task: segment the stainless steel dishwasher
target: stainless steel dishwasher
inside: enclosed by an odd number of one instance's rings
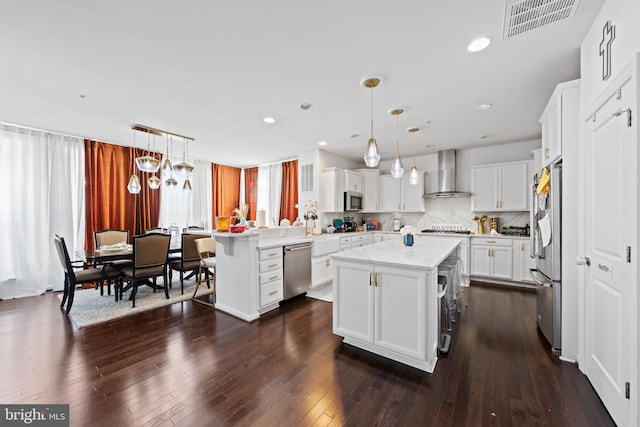
[[[311,285],[311,243],[303,243],[299,244],[283,246],[284,258],[283,262],[284,266],[284,300],[288,299],[307,292]]]

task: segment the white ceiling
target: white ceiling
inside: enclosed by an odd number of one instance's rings
[[[360,161],[370,132],[370,91],[359,84],[369,74],[382,74],[385,82],[374,90],[374,134],[385,160],[395,155],[396,120],[386,112],[399,105],[407,110],[399,119],[401,155],[411,156],[414,138],[405,130],[416,125],[424,129],[415,136],[418,155],[446,148],[464,148],[541,138],[538,119],[556,84],[579,77],[579,45],[604,0],[583,0],[574,17],[502,42],[503,0],[416,1],[330,0],[313,2],[302,0],[175,1],[162,0],[94,1],[90,0],[4,1],[0,18],[0,46],[3,58],[0,64],[0,120],[122,145],[133,145],[132,125],[137,123],[196,138],[189,148],[189,157],[235,166],[249,166],[297,157],[297,153],[318,147],[321,139],[329,144],[323,149]],[[489,36],[493,43],[484,51],[473,54],[466,51],[467,43],[479,36]],[[137,146],[146,145],[147,134],[137,133]],[[156,151],[165,151],[165,140],[156,138]],[[297,108],[302,102],[314,105],[308,112]],[[261,120],[268,115],[278,120],[270,126]],[[475,107],[488,102],[495,107],[482,111]],[[174,144],[174,152],[181,152],[181,144]]]

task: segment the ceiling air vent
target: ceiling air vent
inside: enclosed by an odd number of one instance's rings
[[[580,0],[511,0],[506,2],[503,26],[503,40],[507,40],[530,31],[573,17],[580,3]]]

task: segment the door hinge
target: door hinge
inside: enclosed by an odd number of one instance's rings
[[[628,246],[626,248],[626,259],[627,263],[631,263],[631,248],[632,247]]]
[[[613,112],[613,116],[617,117],[621,115],[626,112],[627,114],[627,127],[631,127],[632,125],[632,113],[630,108],[626,108],[628,109],[618,111],[614,113]]]
[[[625,397],[626,399],[630,399],[630,384],[629,382],[625,382]]]

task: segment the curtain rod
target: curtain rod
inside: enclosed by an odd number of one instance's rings
[[[29,126],[19,125],[17,124],[0,121],[0,125],[9,126],[23,129],[27,130],[31,130],[60,136],[76,138],[85,140],[90,138],[74,135],[58,132],[47,130],[36,128]]]
[[[248,166],[242,167],[242,169],[253,168],[251,167],[269,166],[286,162],[297,160],[299,160],[300,159],[293,157],[295,158],[286,159],[284,160],[267,163],[261,164],[254,166]]]

